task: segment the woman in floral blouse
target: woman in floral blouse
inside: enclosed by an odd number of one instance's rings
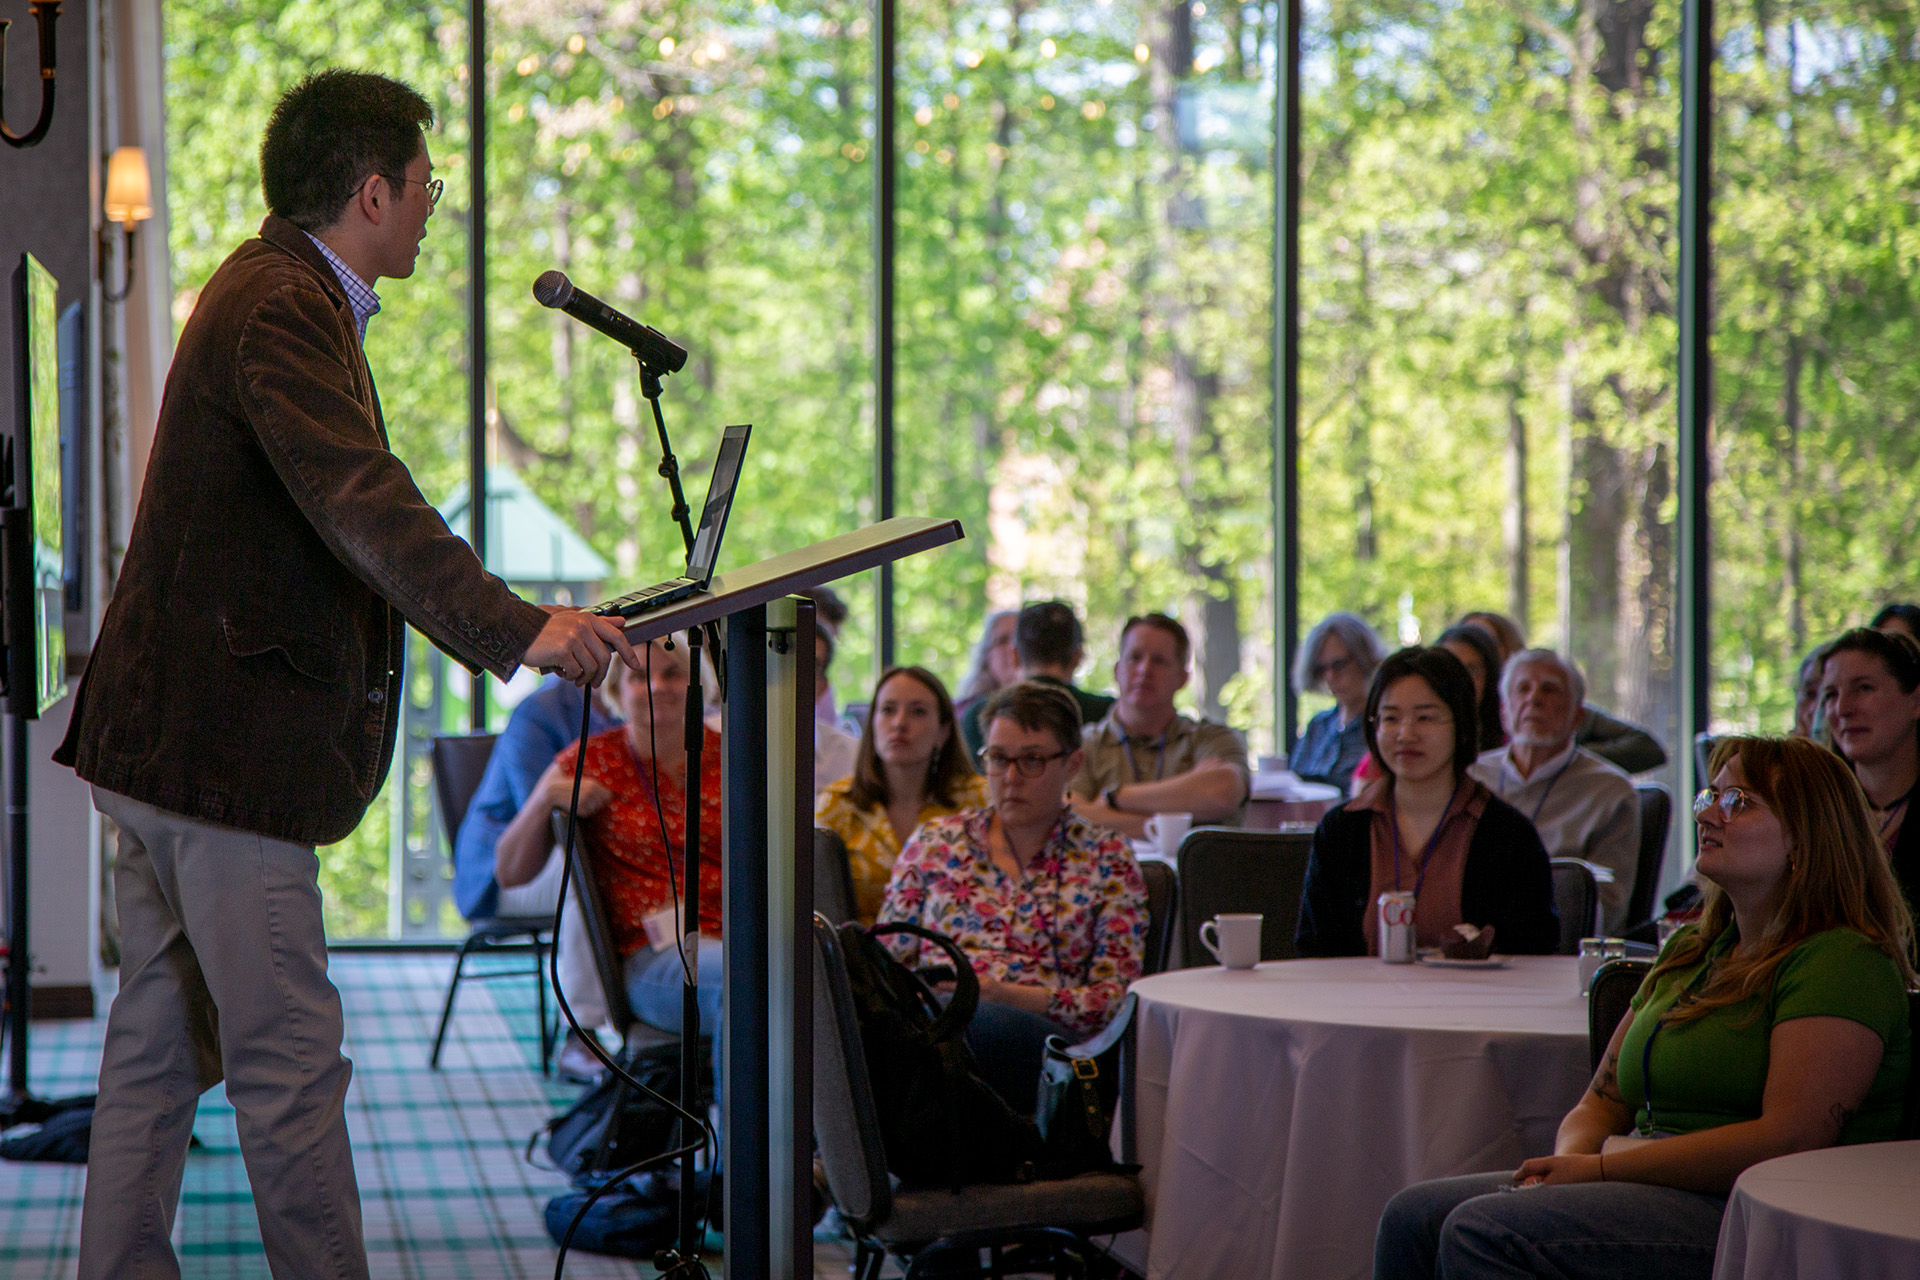
[[[816,807],[816,825],[837,834],[849,852],[856,916],[864,923],[872,923],[880,906],[895,862],[904,843],[921,824],[966,808],[980,808],[989,801],[986,783],[969,762],[957,730],[954,706],[939,678],[921,667],[888,668],[876,686],[857,748],[853,773],[826,786]]]
[[[1080,713],[1070,697],[1060,689],[1024,681],[994,693],[982,714],[986,743],[981,755],[992,804],[931,821],[915,831],[896,863],[878,919],[916,923],[948,935],[968,955],[980,981],[981,1003],[967,1034],[986,1079],[1017,1107],[1032,1107],[1047,1035],[1060,1035],[1071,1044],[1100,1032],[1131,982],[1139,977],[1148,922],[1144,881],[1124,837],[1089,824],[1064,803],[1067,784],[1081,766]],[[938,965],[941,953],[909,938],[892,942],[904,962]]]

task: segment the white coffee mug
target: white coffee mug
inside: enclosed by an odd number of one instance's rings
[[[1193,825],[1192,813],[1160,813],[1150,816],[1145,825],[1146,837],[1153,842],[1163,856],[1170,859],[1175,856],[1181,843]]]
[[[1229,969],[1251,969],[1259,962],[1263,915],[1258,913],[1231,914],[1222,913],[1201,925],[1199,932],[1201,942],[1220,964]]]

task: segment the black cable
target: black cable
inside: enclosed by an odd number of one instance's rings
[[[653,1165],[674,1161],[703,1149],[717,1149],[717,1140],[706,1119],[653,1089],[626,1071],[606,1050],[596,1035],[582,1028],[568,1002],[558,976],[558,954],[561,923],[570,885],[578,819],[578,804],[583,777],[587,740],[591,729],[592,689],[583,690],[583,711],[567,820],[562,875],[553,921],[554,944],[548,962],[557,1004],[570,1028],[603,1066],[631,1087],[652,1098],[698,1128],[697,1140],[643,1159],[610,1174],[604,1182],[590,1192],[560,1240],[554,1273],[555,1280],[562,1280],[567,1253],[576,1230],[588,1212],[607,1193]],[[704,1266],[696,1259],[682,1261],[680,1269],[690,1264],[703,1278],[706,1274]],[[657,756],[656,751],[654,801],[658,813]],[[682,1053],[689,1051],[688,1038],[682,1028]],[[651,722],[650,653],[649,645],[649,718]],[[671,883],[672,861],[670,848],[667,855]],[[697,1030],[692,1050],[697,1052]],[[660,823],[664,842],[664,822]]]

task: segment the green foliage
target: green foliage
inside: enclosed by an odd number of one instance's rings
[[[1596,698],[1662,727],[1671,713],[1677,6],[1605,0],[1337,0],[1309,9],[1303,113],[1301,316],[1302,617],[1355,607],[1391,637],[1404,620],[1429,638],[1464,609],[1517,607],[1538,640],[1572,647],[1594,671]],[[899,655],[957,678],[986,609],[1058,594],[1084,608],[1098,688],[1126,614],[1165,608],[1202,627],[1210,657],[1189,697],[1272,743],[1272,89],[1278,5],[914,0],[899,12],[897,510],[960,517],[969,538],[899,569]],[[840,0],[800,7],[729,0],[523,0],[488,12],[490,447],[616,566],[617,586],[668,575],[680,562],[650,415],[625,352],[530,298],[532,278],[554,266],[694,352],[661,400],[696,503],[722,423],[758,427],[726,558],[739,564],[873,520],[873,68],[868,6]],[[1914,3],[1858,11],[1824,1],[1728,13],[1720,71],[1714,610],[1717,713],[1736,724],[1780,725],[1801,648],[1915,586],[1914,275]],[[176,0],[167,7],[169,194],[179,319],[217,263],[261,218],[254,154],[270,104],[300,74],[331,61],[388,71],[421,87],[440,116],[429,146],[447,187],[414,279],[388,282],[367,342],[397,450],[436,501],[465,477],[469,199],[465,7],[433,0]],[[384,930],[390,815],[384,806],[327,859],[331,918],[342,933]],[[834,675],[843,700],[863,699],[873,653],[871,584],[857,581]],[[1182,145],[1180,119],[1226,121],[1200,146]]]

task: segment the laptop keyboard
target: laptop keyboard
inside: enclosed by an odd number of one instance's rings
[[[696,585],[691,579],[680,578],[638,590],[608,602],[598,607],[595,612],[607,616],[631,617],[676,601],[694,593]]]

